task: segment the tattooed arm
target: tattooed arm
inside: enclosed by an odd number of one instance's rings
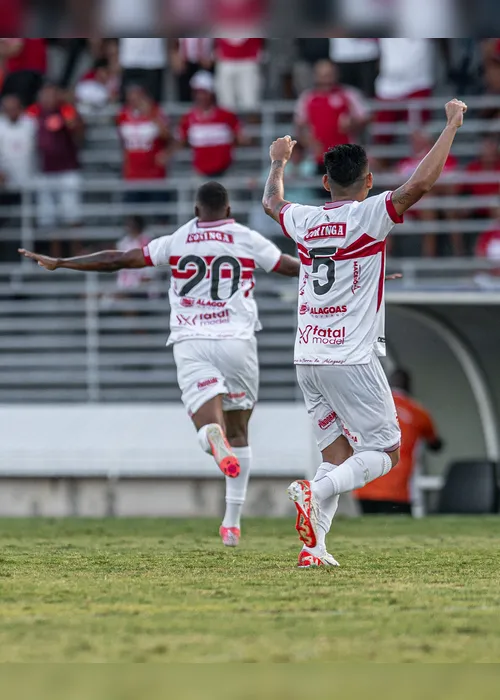
[[[136,269],[146,267],[147,263],[141,248],[138,248],[125,252],[114,250],[107,250],[88,255],[81,256],[70,258],[54,258],[47,256],[34,253],[23,249],[18,249],[20,254],[37,262],[39,266],[51,271],[62,268],[83,271],[113,272],[121,269],[128,268]]]
[[[270,148],[271,168],[265,187],[262,203],[265,211],[267,215],[279,222],[279,214],[284,205],[288,203],[284,198],[284,170],[296,143],[289,135],[274,141]]]
[[[447,125],[433,147],[421,162],[409,180],[392,194],[392,201],[397,213],[401,215],[423,197],[434,185],[440,176],[447,160],[457,131],[463,123],[463,118],[468,106],[462,101],[455,99],[446,104]]]

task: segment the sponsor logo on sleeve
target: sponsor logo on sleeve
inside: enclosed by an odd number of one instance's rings
[[[346,223],[337,223],[322,224],[308,230],[304,237],[304,241],[309,242],[322,239],[341,238],[346,238]]]
[[[322,328],[309,324],[303,329],[299,329],[299,343],[304,344],[342,345],[345,343],[346,331],[345,327],[335,329],[329,328]]]
[[[342,427],[344,434],[349,440],[355,444],[358,444],[360,440],[360,435],[349,430],[349,428],[343,423],[342,422]]]
[[[361,266],[356,259],[353,263],[353,282],[351,288],[352,294],[355,294],[357,290],[361,288],[360,282],[361,276]]]
[[[246,397],[246,392],[241,392],[239,393],[229,393],[227,394],[227,398],[234,400],[237,400],[242,399]]]
[[[218,377],[214,377],[212,378],[198,382],[197,385],[198,390],[202,390],[207,388],[218,383],[219,381]]]
[[[329,427],[336,421],[337,415],[335,411],[333,411],[330,413],[322,419],[318,420],[318,425],[321,430],[325,430]]]

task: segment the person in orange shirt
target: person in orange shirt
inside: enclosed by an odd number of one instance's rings
[[[437,433],[433,420],[428,411],[420,404],[411,397],[411,379],[409,373],[402,369],[397,369],[391,376],[390,380],[402,435],[400,457],[398,465],[386,475],[375,480],[353,493],[361,507],[363,514],[411,514],[411,503],[410,482],[415,467],[417,450],[419,445],[424,442],[428,448],[434,451],[439,451],[443,444]]]

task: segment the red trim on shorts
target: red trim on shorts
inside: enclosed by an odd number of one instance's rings
[[[386,202],[386,206],[387,212],[392,221],[396,224],[400,224],[404,222],[404,217],[398,214],[392,201],[393,191],[387,194],[385,202]]]
[[[148,266],[154,266],[154,265],[150,256],[149,249],[147,245],[142,248],[142,250],[147,267]]]
[[[284,215],[288,209],[291,205],[291,203],[286,203],[282,208],[279,213],[280,224],[282,228],[284,234],[289,238],[293,240],[292,236],[287,232],[284,220]]]

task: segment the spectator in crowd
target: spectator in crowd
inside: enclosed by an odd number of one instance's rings
[[[435,63],[434,43],[431,39],[381,38],[379,42],[380,50],[380,69],[375,84],[376,97],[380,100],[380,107],[376,115],[376,124],[385,125],[401,121],[416,120],[412,127],[416,128],[430,119],[430,111],[426,109],[412,110],[394,110],[390,103],[425,98],[431,96],[435,81],[434,69]],[[391,134],[378,134],[376,138],[378,143],[390,143],[393,138]]]
[[[235,112],[244,111],[255,113],[259,110],[261,90],[261,64],[264,40],[259,38],[240,39],[215,39],[215,49],[216,63],[215,74],[216,78],[215,87],[218,103],[221,107]]]
[[[483,137],[479,151],[479,157],[467,165],[466,172],[475,177],[483,173],[487,173],[491,174],[498,173],[495,181],[477,181],[471,182],[463,187],[463,193],[480,197],[489,196],[498,198],[500,194],[500,157],[499,140],[498,136],[493,134]],[[494,207],[480,207],[474,209],[475,216],[483,218],[491,218],[494,214]]]
[[[111,72],[109,62],[105,57],[96,61],[91,71],[87,72],[77,84],[75,90],[75,97],[80,114],[87,115],[96,112],[118,99],[119,93],[119,84],[116,78]]]
[[[20,98],[16,95],[5,95],[2,100],[2,111],[0,117],[0,184],[2,188],[0,197],[1,204],[20,204],[20,191],[32,183],[35,170],[35,140],[36,130],[34,120],[25,114]],[[8,187],[7,191],[3,188]]]
[[[318,62],[329,58],[329,40],[317,38],[311,39],[302,38],[295,40],[295,46],[297,54],[296,59],[293,61],[292,72],[293,83],[296,95],[299,95],[311,86],[313,82],[314,67]]]
[[[314,71],[315,87],[302,93],[296,105],[295,122],[299,132],[299,138],[307,147],[316,160],[319,172],[324,172],[323,158],[325,151],[336,145],[348,143],[358,139],[361,131],[368,121],[369,115],[365,102],[360,93],[354,88],[339,84],[337,67],[328,60],[321,60],[315,66]]]
[[[241,131],[240,122],[235,114],[218,106],[215,100],[214,91],[214,80],[212,74],[206,71],[200,71],[194,75],[191,81],[191,87],[193,91],[194,105],[192,109],[182,117],[179,127],[179,141],[182,146],[190,146],[193,151],[193,167],[199,175],[211,177],[219,177],[225,174],[233,162],[233,152],[235,144],[246,145],[246,140]]]
[[[5,78],[2,90],[3,94],[15,94],[19,96],[24,106],[27,107],[33,103],[40,88],[47,68],[46,39],[12,38],[1,38],[0,43],[0,58],[5,62]]]
[[[76,227],[81,221],[80,168],[78,154],[84,132],[84,124],[74,106],[63,101],[61,91],[55,84],[47,82],[40,92],[38,102],[29,108],[28,114],[34,118],[37,126],[37,148],[40,171],[38,189],[38,224],[44,228],[51,228],[60,223]],[[60,254],[57,243],[53,242],[51,254],[56,257]]]
[[[433,142],[429,135],[421,130],[416,130],[411,134],[410,141],[413,154],[408,158],[401,160],[397,166],[397,172],[402,182],[406,181],[415,170],[420,162],[431,149]],[[460,166],[456,157],[450,154],[445,164],[440,182],[434,187],[430,196],[434,197],[458,195],[460,188],[456,184],[446,183],[446,175],[457,171]],[[446,208],[441,210],[436,208],[419,207],[406,213],[407,218],[413,218],[417,220],[430,222],[439,220],[440,216],[449,221],[456,221],[457,213],[454,208]],[[439,251],[438,238],[435,233],[425,233],[422,238],[422,256],[427,257],[435,257]],[[464,251],[463,235],[452,231],[450,238],[452,250],[455,255],[462,255]],[[421,201],[425,203],[426,197]]]
[[[478,285],[484,288],[494,288],[498,290],[500,286],[500,207],[498,207],[494,213],[494,223],[485,231],[481,233],[477,240],[475,252],[476,257],[488,260],[495,264],[494,266],[484,272],[479,273],[475,276],[475,280]]]
[[[120,251],[126,252],[136,248],[142,248],[148,245],[151,239],[147,233],[144,218],[141,216],[134,215],[129,217],[126,222],[126,234],[117,242],[116,249]],[[143,284],[152,278],[154,271],[151,267],[141,269],[124,269],[119,271],[117,279],[117,287],[121,294],[138,290]]]
[[[177,79],[177,95],[180,102],[191,102],[191,89],[190,82],[192,77],[200,70],[212,71],[213,63],[213,39],[209,38],[180,38],[172,41],[170,60],[172,67]]]
[[[367,97],[375,97],[375,81],[379,68],[379,48],[377,39],[369,38],[333,38],[329,40],[330,44],[329,57],[336,64],[339,71],[339,78],[342,83],[356,87]]]
[[[141,85],[129,85],[126,90],[126,102],[124,107],[118,115],[117,120],[118,129],[123,149],[123,179],[131,185],[135,182],[149,180],[160,182],[165,180],[167,173],[167,167],[171,154],[170,149],[171,141],[169,124],[166,114]],[[168,193],[164,189],[148,190],[135,190],[131,187],[125,194],[125,201],[131,203],[164,202],[168,201]]]
[[[123,70],[122,85],[122,99],[124,99],[127,85],[141,85],[152,97],[157,104],[162,102],[166,68],[167,64],[167,51],[166,38],[121,38],[119,45],[120,64]]]
[[[414,497],[412,482],[418,464],[419,448],[423,443],[432,451],[442,450],[443,443],[437,432],[434,422],[429,412],[411,396],[411,377],[407,371],[398,368],[392,375],[390,380],[401,431],[401,452],[398,466],[385,476],[354,492],[364,514],[411,514]]]

